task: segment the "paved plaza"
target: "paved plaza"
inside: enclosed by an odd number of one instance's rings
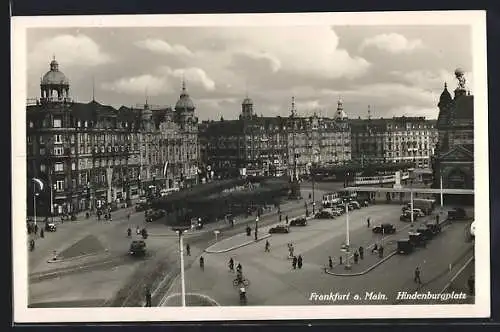
[[[293,227],[290,234],[274,234],[268,239],[271,244],[271,252],[264,252],[264,240],[222,253],[204,253],[205,267],[203,271],[196,263],[186,269],[186,291],[210,298],[221,305],[239,305],[238,290],[231,284],[236,275],[228,270],[228,262],[231,257],[243,266],[243,274],[250,282],[247,291],[249,305],[362,304],[385,304],[402,303],[397,301],[398,291],[413,291],[420,287],[413,280],[414,270],[418,265],[422,272],[423,289],[439,293],[457,270],[464,256],[469,255],[473,245],[464,241],[463,232],[465,223],[458,223],[445,226],[442,233],[429,242],[426,248],[420,248],[409,255],[393,255],[385,260],[378,266],[365,273],[352,273],[362,271],[377,263],[380,259],[367,251],[365,261],[349,271],[339,267],[337,271],[349,274],[344,276],[337,276],[325,272],[328,267],[328,256],[332,256],[337,265],[340,255],[345,255],[340,249],[345,240],[346,223],[344,215],[331,220],[310,220],[307,227]],[[398,238],[406,237],[411,224],[399,221],[399,215],[402,208],[398,205],[375,205],[350,212],[350,230],[351,246],[369,248],[374,244],[382,242],[389,249],[383,255],[390,256]],[[383,236],[374,233],[367,227],[366,220],[369,215],[372,220],[371,227],[383,222],[391,222],[397,227],[396,234]],[[304,264],[301,269],[293,269],[291,261],[288,257],[288,243],[293,243],[296,255],[302,255]],[[180,281],[178,278],[164,298],[163,305],[177,305],[170,298],[180,292]],[[335,300],[320,300],[319,294],[339,293]],[[434,217],[428,217],[415,224],[429,220]],[[359,300],[354,300],[354,294],[360,295]]]

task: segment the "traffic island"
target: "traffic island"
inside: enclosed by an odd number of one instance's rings
[[[245,234],[239,234],[232,237],[217,242],[204,250],[207,253],[211,253],[215,254],[228,252],[239,248],[259,242],[272,236],[271,234],[267,234],[260,236],[256,241],[252,233],[252,236],[248,236]]]
[[[51,263],[58,263],[72,261],[83,258],[100,254],[107,252],[107,249],[103,246],[101,242],[96,236],[92,235],[88,235],[67,248],[60,252],[54,252],[53,257],[46,262]]]
[[[364,258],[362,259],[358,258],[358,262],[356,263],[352,254],[350,255],[349,260],[349,265],[345,265],[345,261],[341,264],[338,262],[330,269],[329,267],[325,267],[324,271],[327,274],[335,276],[347,277],[352,276],[360,276],[365,274],[369,272],[385,262],[398,253],[395,249],[384,254],[382,258],[376,253],[371,253],[371,249],[364,253]],[[342,258],[344,261],[345,256]]]

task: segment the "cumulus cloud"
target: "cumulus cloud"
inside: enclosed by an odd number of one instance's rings
[[[188,85],[200,86],[207,91],[211,91],[215,90],[215,83],[207,74],[203,69],[194,67],[189,68],[173,69],[167,66],[164,66],[160,68],[159,72],[164,75],[168,78],[177,78],[173,81],[177,81],[180,85],[181,80],[185,79]]]
[[[147,74],[138,76],[122,78],[116,80],[112,82],[106,82],[101,84],[101,88],[105,90],[124,94],[143,95],[147,94],[151,96],[157,96],[162,94],[166,92],[171,89],[171,87],[167,80],[163,77],[159,77]]]
[[[279,59],[272,55],[264,52],[260,53],[247,51],[249,52],[237,52],[232,55],[232,60],[230,68],[240,71],[242,70],[246,72],[254,73],[258,72],[262,73],[277,72],[281,67],[281,63]]]
[[[102,51],[100,46],[91,38],[83,34],[69,35],[71,34],[64,34],[41,40],[34,45],[28,55],[28,62],[35,67],[43,66],[47,66],[54,54],[58,61],[65,66],[92,67],[108,63],[112,60],[112,56]]]
[[[134,43],[137,47],[148,50],[155,53],[171,55],[192,57],[195,54],[184,45],[176,44],[172,45],[165,41],[160,39],[146,39],[144,40],[138,41]]]
[[[422,40],[416,39],[411,40],[400,34],[394,33],[389,33],[387,34],[381,34],[368,38],[364,39],[360,46],[361,51],[369,47],[373,47],[382,50],[395,54],[410,53],[416,50],[421,49],[424,47]]]
[[[330,79],[345,78],[351,79],[362,76],[370,69],[370,63],[363,58],[351,56],[346,50],[339,48],[339,39],[334,30],[327,26],[291,26],[274,28],[270,34],[269,28],[239,28],[223,30],[218,37],[231,41],[226,50],[235,54],[254,55],[254,60],[264,59],[270,62],[272,68],[276,70],[290,71],[299,74]],[[255,54],[261,54],[260,58],[255,58]]]
[[[391,74],[395,77],[401,79],[406,82],[419,87],[438,91],[442,88],[444,83],[446,82],[449,88],[454,89],[457,85],[457,80],[455,76],[453,71],[448,71],[444,69],[434,71],[426,70],[416,70],[404,72],[402,71],[392,71]],[[467,81],[466,86],[468,89],[473,90],[473,76],[471,72],[466,72],[465,77]]]

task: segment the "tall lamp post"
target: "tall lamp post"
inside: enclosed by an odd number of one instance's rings
[[[315,175],[313,171],[312,174],[312,206],[312,212],[314,217],[315,211],[315,207],[316,203],[315,200]]]
[[[181,277],[181,295],[182,307],[186,307],[186,299],[185,284],[184,263],[184,259],[183,238],[183,234],[191,227],[187,226],[181,226],[177,227],[174,227],[171,229],[178,233],[179,239],[180,263]]]
[[[441,171],[440,172],[440,205],[442,209],[443,207],[443,177]]]
[[[349,228],[349,213],[348,202],[345,203],[346,215],[346,252],[345,269],[351,269],[351,267],[349,259],[350,247]]]
[[[254,234],[255,240],[256,242],[258,239],[258,227],[259,217],[257,216],[255,220],[255,230]]]
[[[40,191],[42,191],[44,186],[43,182],[39,179],[37,178],[33,178],[33,195],[34,221],[36,225],[37,223],[36,199],[39,194],[37,191],[37,184],[40,188],[39,187]]]

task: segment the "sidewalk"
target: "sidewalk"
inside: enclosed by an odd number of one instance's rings
[[[358,258],[358,263],[354,263],[354,253],[351,252],[349,256],[350,269],[345,269],[345,253],[342,258],[343,262],[342,266],[339,261],[339,257],[331,257],[334,261],[333,268],[325,267],[325,273],[336,276],[360,276],[366,274],[392,257],[397,253],[397,240],[390,240],[383,243],[384,253],[382,258],[379,257],[378,253],[371,253],[373,246],[369,246],[368,248],[364,248],[364,259]],[[358,251],[358,248],[352,248],[350,251]]]

